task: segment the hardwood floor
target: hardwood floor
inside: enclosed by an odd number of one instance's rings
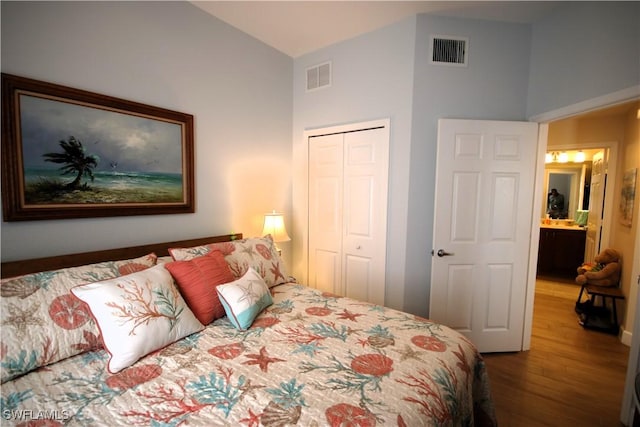
[[[531,349],[527,352],[483,354],[488,368],[499,427],[574,426],[601,426],[610,427],[621,426],[620,413],[629,349],[615,336],[584,329],[578,324],[574,306],[580,288],[574,284],[537,280],[531,344]]]

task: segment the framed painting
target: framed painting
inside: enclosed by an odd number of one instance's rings
[[[2,73],[2,203],[4,221],[10,221],[163,214],[194,213],[194,135],[192,115],[59,85]]]
[[[622,189],[621,190],[621,195],[619,207],[620,213],[620,220],[621,224],[628,227],[632,227],[633,217],[633,212],[635,201],[636,180],[637,174],[637,170],[635,167],[624,172]]]

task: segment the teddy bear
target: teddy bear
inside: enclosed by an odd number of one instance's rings
[[[607,248],[594,257],[595,263],[586,263],[577,268],[578,275],[575,280],[578,285],[590,284],[610,287],[617,286],[620,279],[620,273],[621,269],[619,253],[615,249]]]

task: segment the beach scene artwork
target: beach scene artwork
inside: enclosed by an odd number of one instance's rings
[[[20,94],[20,124],[24,205],[95,205],[179,204],[185,202],[183,128],[179,123],[78,103],[63,101],[53,98]]]

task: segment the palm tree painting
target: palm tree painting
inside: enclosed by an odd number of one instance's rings
[[[92,171],[98,164],[98,157],[94,155],[86,155],[85,150],[81,141],[77,140],[74,136],[69,136],[68,141],[60,140],[59,144],[63,151],[60,153],[44,153],[45,161],[64,165],[58,169],[65,175],[76,174],[75,179],[64,187],[74,190],[79,188],[83,176],[88,176],[93,182],[95,178]]]
[[[24,193],[25,203],[32,205],[120,205],[160,203],[175,204],[183,202],[185,198],[183,162],[182,127],[174,123],[142,116],[33,96],[22,95],[21,100],[21,123]]]
[[[7,221],[136,215],[191,213],[195,211],[194,168],[194,116],[189,114],[23,77],[1,73],[3,115],[2,138],[2,196],[3,218]]]

